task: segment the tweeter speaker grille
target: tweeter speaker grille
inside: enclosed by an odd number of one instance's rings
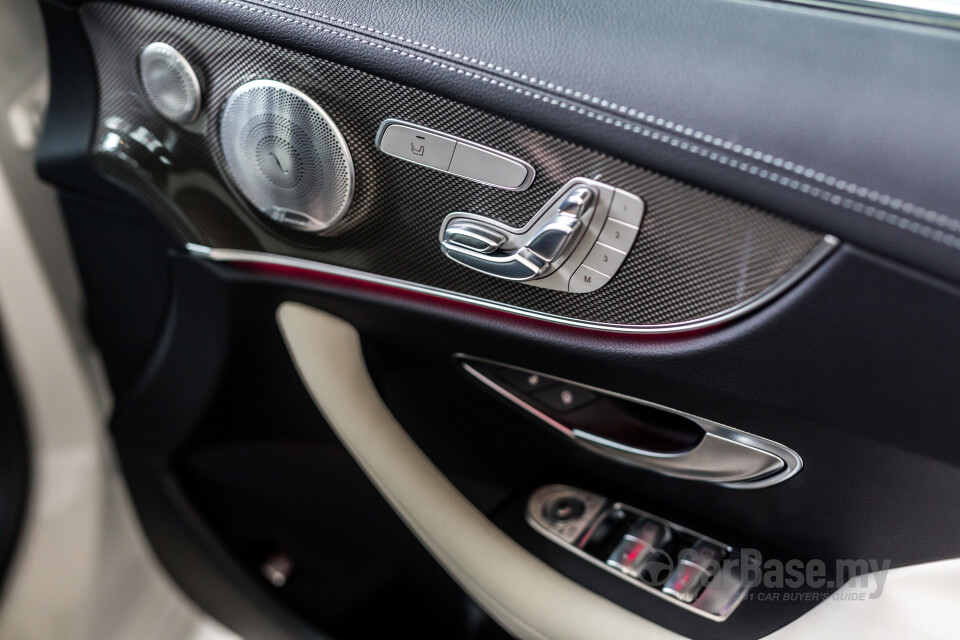
[[[269,218],[294,229],[316,232],[329,229],[343,216],[350,204],[354,188],[354,171],[350,153],[342,134],[324,110],[311,99],[293,87],[271,80],[256,80],[239,86],[227,99],[221,119],[221,142],[229,174],[243,195]]]
[[[188,124],[194,121],[199,114],[201,103],[201,88],[195,72],[190,64],[174,47],[162,42],[153,42],[144,48],[139,57],[139,64],[141,83],[148,100],[155,109],[168,120],[180,124]]]

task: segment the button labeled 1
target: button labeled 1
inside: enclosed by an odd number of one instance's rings
[[[627,192],[617,188],[608,213],[608,217],[625,223],[638,228],[640,227],[644,210],[644,204],[642,200],[635,195]]]

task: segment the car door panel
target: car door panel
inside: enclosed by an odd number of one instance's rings
[[[155,2],[44,4],[53,66],[53,99],[38,165],[57,186],[91,307],[89,319],[118,397],[111,430],[146,533],[170,573],[201,606],[247,637],[372,637],[398,626],[436,637],[582,637],[648,634],[755,639],[802,622],[852,575],[827,570],[828,587],[800,586],[789,600],[762,583],[722,622],[693,614],[569,552],[530,527],[525,512],[532,491],[556,483],[581,487],[775,561],[872,559],[894,568],[954,558],[958,469],[955,388],[958,300],[951,172],[955,83],[944,83],[937,63],[958,54],[953,31],[760,2],[611,3],[567,6],[463,4],[443,9],[418,3]],[[772,486],[744,490],[665,476],[596,454],[497,395],[463,371],[465,355],[656,405],[780,443],[803,459],[799,473]],[[352,203],[341,223],[322,234],[302,233],[269,219],[243,196],[224,156],[220,118],[231,93],[252,79],[287,83],[321,106],[343,134],[356,174]],[[445,216],[470,211],[506,233],[533,224],[542,206],[577,178],[637,195],[645,206],[637,240],[608,284],[590,294],[577,294],[502,280],[464,268],[440,252]],[[504,190],[391,157],[378,148],[378,129],[393,118],[516,156],[536,170],[528,189]],[[136,61],[143,47],[158,40],[173,45],[196,71],[204,99],[198,121],[185,125],[168,122],[149,104]],[[289,564],[279,585],[270,581],[276,557]]]

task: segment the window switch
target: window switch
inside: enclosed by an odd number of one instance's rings
[[[639,577],[641,568],[656,550],[646,542],[625,536],[607,559],[606,563],[633,577]]]
[[[701,539],[690,549],[683,552],[676,567],[667,580],[662,589],[663,592],[687,603],[693,603],[720,567],[720,563],[727,550]]]
[[[685,603],[690,603],[694,602],[706,585],[710,578],[709,574],[696,565],[680,562],[670,575],[662,588],[663,593],[670,595]]]

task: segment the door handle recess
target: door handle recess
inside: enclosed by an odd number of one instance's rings
[[[740,488],[748,488],[750,481],[772,476],[786,467],[786,463],[779,457],[759,448],[732,440],[724,436],[706,432],[699,444],[689,451],[666,455],[627,446],[589,433],[573,430],[572,435],[579,444],[600,454],[634,466],[642,467],[672,477],[702,481]]]
[[[801,470],[802,460],[794,451],[776,442],[702,418],[635,398],[495,362],[458,354],[457,358],[465,371],[489,388],[515,405],[571,438],[578,445],[616,461],[672,477],[711,483],[729,488],[746,489],[766,487],[786,480]]]

